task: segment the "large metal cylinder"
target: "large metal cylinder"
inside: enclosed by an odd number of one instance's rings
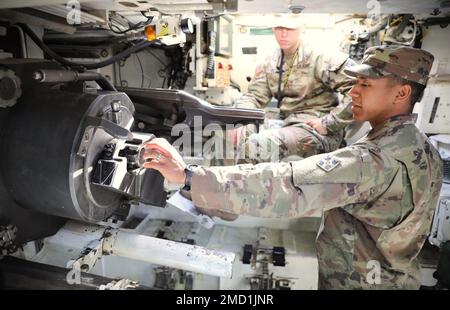
[[[88,93],[56,90],[36,90],[32,92],[24,93],[17,103],[11,110],[3,126],[3,132],[1,141],[3,152],[0,156],[1,170],[6,189],[14,200],[21,206],[48,214],[85,221],[96,222],[107,218],[121,203],[121,195],[92,185],[89,181],[93,165],[106,143],[113,137],[105,131],[89,124],[89,120],[102,118],[111,111],[111,102],[119,103],[122,114],[116,124],[130,130],[134,106],[126,94],[117,92],[108,92]],[[84,155],[80,155],[80,145],[84,140],[88,140]]]

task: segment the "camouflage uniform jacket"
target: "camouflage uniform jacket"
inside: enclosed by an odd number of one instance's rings
[[[260,217],[292,217],[309,216],[317,210],[323,210],[322,223],[316,241],[319,264],[319,288],[327,289],[334,288],[378,288],[417,289],[420,284],[419,264],[417,256],[427,237],[442,183],[442,162],[437,152],[415,126],[413,115],[401,115],[389,119],[372,129],[368,135],[354,144],[331,153],[316,155],[303,160],[289,163],[273,163],[224,167],[198,168],[192,179],[192,198],[196,206],[206,209],[217,209],[228,213],[243,214]],[[379,278],[370,279],[375,264],[380,266]]]
[[[281,88],[282,96],[280,111],[285,117],[288,124],[293,124],[305,120],[302,114],[312,115],[316,117],[327,115],[323,120],[324,125],[331,131],[340,129],[347,125],[351,119],[350,101],[348,97],[344,97],[342,104],[338,107],[339,102],[335,91],[345,94],[353,84],[352,79],[343,73],[344,67],[355,64],[346,54],[339,52],[329,56],[314,51],[304,44],[298,48],[297,57],[286,58],[283,65],[283,72]],[[278,94],[279,66],[281,55],[281,49],[278,49],[271,57],[267,58],[264,64],[258,66],[255,74],[248,88],[248,92],[236,102],[236,107],[257,108],[265,108],[273,97],[277,98]]]

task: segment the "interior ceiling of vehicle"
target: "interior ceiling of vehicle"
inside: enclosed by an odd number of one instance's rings
[[[357,13],[366,14],[373,10],[379,9],[379,13],[403,13],[426,14],[431,13],[446,12],[450,11],[450,0],[373,0],[284,0],[271,1],[263,0],[177,0],[173,1],[157,0],[68,0],[64,1],[58,0],[25,0],[21,1],[11,0],[5,0],[0,2],[0,9],[5,8],[34,7],[38,6],[57,5],[64,5],[68,3],[76,2],[81,3],[83,8],[90,9],[124,11],[140,11],[155,7],[164,12],[203,11],[222,11],[235,12],[244,14],[289,12],[295,10],[307,13]]]

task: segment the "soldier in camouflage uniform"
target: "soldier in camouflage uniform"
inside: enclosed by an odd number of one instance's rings
[[[147,158],[155,158],[156,154],[162,154],[162,158],[145,165],[160,171],[168,180],[192,185],[190,192],[194,204],[206,213],[219,215],[236,214],[246,214],[259,217],[298,217],[310,215],[317,210],[323,210],[322,223],[316,240],[319,268],[319,288],[324,289],[418,289],[421,282],[418,255],[427,237],[442,183],[443,173],[442,161],[426,136],[417,129],[412,112],[413,104],[421,98],[434,57],[426,51],[402,46],[377,46],[367,50],[362,64],[345,71],[358,79],[351,90],[353,119],[370,122],[372,129],[367,135],[352,145],[331,153],[316,155],[303,160],[286,163],[266,163],[225,167],[200,167],[184,169],[185,165],[176,152],[165,140],[159,140],[147,146]]]
[[[344,68],[355,63],[345,53],[335,52],[331,55],[325,55],[300,42],[300,25],[298,17],[283,16],[278,18],[274,28],[275,36],[280,46],[273,56],[266,59],[265,63],[257,67],[256,72],[248,88],[248,92],[235,103],[236,107],[245,108],[265,108],[274,96],[278,101],[281,122],[274,128],[266,124],[258,134],[254,125],[249,125],[229,133],[231,143],[237,145],[237,152],[239,163],[248,162],[252,163],[274,161],[292,155],[306,157],[320,153],[333,151],[339,148],[343,139],[343,129],[351,118],[351,112],[348,106],[350,99],[346,96],[340,106],[336,91],[346,95],[352,84],[352,79],[343,73]],[[307,124],[308,121],[323,117],[322,122],[328,131],[328,135],[322,135]],[[282,71],[278,70],[282,62]]]

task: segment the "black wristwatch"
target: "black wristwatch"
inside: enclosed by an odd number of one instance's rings
[[[192,190],[191,189],[192,175],[193,177],[194,172],[193,168],[198,167],[198,165],[187,165],[184,171],[185,171],[186,176],[185,179],[185,186],[184,184],[183,190],[188,191]]]

